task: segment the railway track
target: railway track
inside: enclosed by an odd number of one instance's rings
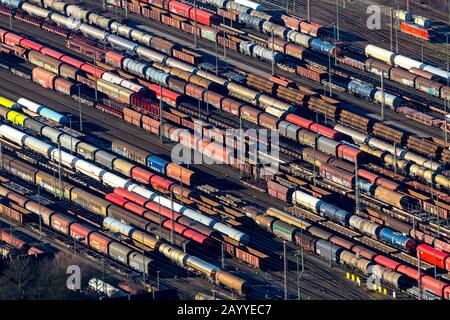
[[[160,289],[175,289],[182,294],[185,299],[193,299],[192,287],[195,291],[202,290],[208,290],[211,286],[211,282],[207,279],[199,277],[175,265],[165,258],[155,253],[149,248],[145,252],[154,260],[158,262],[159,270],[155,270],[149,275],[147,275],[147,281],[151,280],[150,284],[156,289],[157,285],[155,278],[156,271],[160,272],[159,276],[162,281],[160,284]],[[66,212],[100,229],[100,232],[115,240],[126,244],[141,253],[145,251],[136,247],[130,239],[108,232],[101,230],[102,223],[101,218],[84,210],[76,206],[62,202],[58,199],[54,199],[51,208],[62,212]],[[89,248],[79,245],[77,251],[98,264],[103,261],[108,268],[117,273],[122,277],[130,277],[137,281],[141,279],[142,275],[129,267]],[[46,232],[45,240],[53,242],[58,241],[65,244],[64,248],[68,253],[73,242],[66,237],[50,229],[46,226],[43,226]],[[11,181],[17,181],[18,185],[25,186],[29,190],[35,191],[36,187],[9,175],[2,173]],[[39,229],[34,221],[23,225],[21,227],[31,231]],[[41,194],[54,198],[53,196],[41,191]],[[15,191],[21,193],[19,189]],[[68,210],[69,206],[73,210]]]
[[[0,89],[4,92],[8,92],[12,97],[17,98],[23,96],[27,97],[18,87],[19,83],[11,83],[10,78],[1,76],[0,77],[3,81],[0,85]],[[64,103],[57,100],[53,100],[53,98],[48,95],[43,96],[34,91],[30,94],[29,98],[33,98],[37,101],[52,101],[61,104]],[[120,130],[120,137],[129,141],[137,141],[136,138],[141,138],[137,135],[132,135],[127,131],[116,127],[115,131]],[[210,166],[205,166],[205,172],[215,175],[219,177],[223,175],[222,171],[212,169]],[[259,195],[258,202],[268,207],[272,205],[272,202],[266,197]],[[255,241],[255,247],[259,249],[264,248],[267,252],[268,243],[267,241]],[[152,147],[153,150],[157,149],[159,153],[166,153],[171,150],[166,144],[164,148],[154,145]],[[111,128],[111,122],[99,120],[102,118],[100,117],[92,117],[98,125],[99,121],[103,125],[107,125]],[[113,135],[106,133],[99,134],[100,138],[112,139],[118,136],[117,134]],[[261,232],[254,234],[254,239],[263,239],[267,237],[267,233],[262,234],[262,230]],[[325,278],[328,277],[328,273],[327,268],[322,267],[320,274]],[[78,111],[77,107],[74,106],[68,109],[74,113]],[[245,190],[241,189],[243,194],[252,193],[251,190]],[[280,276],[275,273],[271,273],[272,276],[280,280]],[[312,296],[319,297],[321,295],[316,292],[314,296],[313,291],[309,294]],[[281,265],[270,265],[275,269],[280,269]],[[328,291],[333,293],[333,286],[328,286]],[[246,198],[254,200],[253,195],[250,195]],[[85,122],[84,126],[87,130],[90,127]],[[6,82],[12,84],[11,86],[5,87]],[[138,142],[134,145],[142,147],[141,143]],[[337,291],[335,298],[340,298]],[[69,104],[65,103],[66,108],[70,106]],[[86,116],[89,121],[91,116]],[[296,276],[290,275],[290,279]],[[97,112],[96,110],[92,110],[93,112]],[[319,259],[316,256],[315,259]]]
[[[399,122],[406,122],[413,132],[422,132],[429,135],[441,138],[441,134],[440,134],[438,129],[425,126],[409,119],[405,121],[405,118],[398,114],[389,110],[385,110],[385,114],[390,114],[390,117],[386,116],[386,121],[391,120],[395,120]],[[46,39],[56,47],[67,51],[67,49],[58,41],[56,41],[52,38],[59,38],[59,36],[51,37],[47,34],[42,35],[40,31],[39,36]],[[359,103],[363,103],[366,107],[370,106],[367,111],[371,111],[373,114],[377,114],[378,110],[377,106],[371,103],[362,101],[356,101]],[[320,89],[321,91],[321,86],[314,82],[306,80],[302,78],[296,76],[296,80],[300,80],[304,81],[308,83],[308,85],[315,86],[315,89]],[[255,69],[256,69],[260,66],[259,62],[252,59],[249,59],[244,62],[250,65]],[[227,51],[228,55],[233,54],[238,61],[242,62],[243,57],[240,54]],[[346,106],[347,108],[351,108],[351,111],[358,113],[362,112],[353,106]],[[182,33],[178,33],[177,36],[183,35],[183,39],[190,39],[189,35]],[[164,27],[165,29],[169,29],[174,30],[172,28],[159,24],[159,27]],[[288,73],[284,73],[282,72],[284,76],[291,77],[294,75]],[[29,30],[23,29],[20,26],[20,30],[25,33],[29,33]],[[269,66],[265,64],[266,71],[270,70]],[[21,24],[21,21],[16,23]],[[251,61],[251,64],[248,62]],[[84,59],[85,61],[88,59]]]
[[[382,29],[378,30],[369,30],[367,27],[367,19],[369,16],[366,12],[368,6],[374,4],[374,1],[361,0],[346,3],[345,10],[340,2],[339,7],[339,25],[342,35],[341,39],[346,40],[362,48],[367,44],[371,43],[388,48],[390,41],[390,18],[389,7],[386,2],[376,1],[381,5],[382,11]],[[334,31],[332,26],[336,24],[336,6],[335,1],[319,0],[312,0],[310,3],[310,16],[312,21],[319,23],[327,27],[332,39]],[[424,49],[423,56],[425,60],[446,69],[447,48],[446,44],[432,43],[422,42]],[[408,53],[408,55],[420,60],[422,55],[421,47],[415,38],[404,34],[398,29],[398,42],[399,52]],[[272,2],[265,0],[259,1],[267,7],[267,8],[286,11],[286,3],[282,0],[276,0]],[[294,13],[295,14],[306,19],[306,1],[301,0],[296,2]],[[393,32],[394,40],[393,52],[395,50],[396,36],[395,28]],[[292,6],[289,6],[290,13],[292,13]],[[351,33],[351,35],[346,32],[348,29]],[[394,17],[394,28],[396,26]],[[444,16],[443,19],[448,20]],[[353,36],[352,35],[356,36],[356,40]]]
[[[259,244],[257,243],[259,248],[267,248],[267,242],[262,242]],[[266,206],[271,206],[272,204],[272,202],[268,201],[262,201]],[[17,96],[15,97],[20,97],[18,96],[22,94],[15,92],[17,93],[13,93]],[[260,233],[257,237],[255,237],[256,239],[261,238],[262,238]],[[267,234],[262,235],[265,236],[267,236]],[[6,82],[9,80],[5,79]],[[48,97],[45,98],[48,100]],[[37,93],[33,94],[36,95],[36,94]],[[98,122],[98,117],[97,120]],[[261,201],[259,202],[261,203]],[[76,111],[76,108],[75,109]],[[220,175],[220,172],[219,173]]]
[[[267,250],[267,241],[258,241],[254,243],[257,245],[257,248],[261,249],[263,248]],[[273,201],[269,201],[266,200],[262,201],[258,201],[268,207],[272,206],[274,205]],[[21,96],[23,96],[24,95],[19,92],[15,91],[13,91],[14,97],[17,98]],[[5,78],[3,78],[3,82],[1,86],[5,91],[4,84],[10,82],[10,80]],[[258,239],[262,239],[268,235],[266,234],[263,235],[259,234],[256,236],[252,238]],[[213,172],[213,174],[219,175],[222,173],[216,170],[212,170],[208,166],[208,170]],[[48,95],[47,97],[42,97],[43,101],[48,101],[49,99]],[[72,108],[72,111],[76,111],[78,109],[76,108]],[[372,240],[371,247],[374,247],[373,242]],[[96,120],[97,124],[99,122],[98,117]],[[17,88],[15,84],[13,87],[17,90]],[[108,123],[106,120],[103,124]],[[35,97],[37,93],[34,93]],[[135,139],[138,136],[134,136]],[[343,228],[338,226],[337,226],[339,228]],[[5,89],[8,90],[12,90],[10,89]],[[375,248],[380,249],[376,247],[375,245]],[[125,132],[128,133],[128,131]],[[280,207],[283,208],[283,206]],[[112,137],[107,137],[110,138]],[[365,243],[368,244],[370,243]]]
[[[128,22],[132,16],[134,21],[139,22],[152,27],[153,33],[166,38],[171,41],[168,36],[183,40],[186,43],[192,43],[192,36],[183,32],[179,32],[175,29],[133,13],[129,13],[129,17]],[[266,75],[271,73],[271,64],[253,59],[248,59],[239,53],[226,49],[227,57],[226,63],[233,64],[233,61],[237,62],[236,67],[252,72],[255,70],[263,71]],[[385,109],[385,121],[396,121],[403,124],[407,124],[410,128],[409,131],[414,133],[421,132],[427,135],[442,138],[443,134],[440,129],[427,126],[406,118],[396,112]],[[376,115],[377,118],[381,108],[373,103],[358,99],[351,95],[339,93],[333,93],[334,97],[339,99],[345,103],[345,108],[356,113],[366,113]],[[411,88],[402,87],[399,91],[398,84],[387,80],[385,81],[386,91],[389,87],[392,91],[403,92],[407,96],[420,98],[422,100],[430,100],[436,103],[443,104],[440,100],[419,92]],[[299,83],[311,88],[318,92],[322,91],[324,87],[316,82],[303,78],[291,73],[278,69],[276,73],[294,80]],[[361,78],[372,83],[377,84],[378,79],[372,74],[358,72],[351,67],[339,64],[337,68],[353,76]],[[216,54],[211,49],[211,43],[201,39],[198,39],[199,48],[211,55]],[[91,9],[101,10],[101,6],[93,4],[90,0],[85,2],[89,4],[87,7]],[[223,55],[223,48],[218,47],[218,52]],[[155,31],[161,31],[160,35]],[[123,10],[118,8],[120,12]]]

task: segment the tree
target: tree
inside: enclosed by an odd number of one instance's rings
[[[67,288],[67,279],[70,275],[66,273],[68,266],[77,265],[81,269],[82,288],[86,287],[87,281],[93,276],[93,269],[87,265],[78,257],[70,254],[59,252],[52,258],[23,256],[14,258],[7,262],[0,274],[0,299],[30,299],[34,300],[39,299],[53,300],[84,299],[88,298],[80,291],[72,291]]]
[[[35,279],[36,275],[36,270],[37,266],[33,259],[27,257],[25,258],[12,258],[9,262],[4,269],[0,278],[0,298],[5,299],[24,299],[28,296],[28,291]]]

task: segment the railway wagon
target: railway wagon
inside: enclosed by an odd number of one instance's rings
[[[430,29],[424,28],[417,24],[408,22],[402,22],[400,26],[400,30],[404,33],[426,41],[431,41],[432,39],[432,34]]]

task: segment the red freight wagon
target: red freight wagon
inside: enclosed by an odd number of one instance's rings
[[[302,247],[307,251],[314,251],[314,247],[315,239],[309,235],[308,235],[304,233],[296,232],[294,236],[295,238],[295,244],[296,242],[297,246]]]
[[[86,63],[81,66],[81,70],[82,70],[96,77],[97,78],[101,79],[102,76],[105,71],[105,70],[87,63]]]
[[[235,13],[230,12],[224,9],[218,8],[217,10],[217,14],[222,17],[226,18],[232,21],[237,21],[239,15]]]
[[[131,105],[140,111],[155,116],[159,116],[159,102],[143,95],[141,94],[133,94],[131,97]]]
[[[40,50],[40,54],[41,53],[48,56],[52,57],[59,60],[62,60],[63,54],[57,51],[50,49],[46,47],[44,47]]]
[[[165,102],[174,107],[178,105],[178,99],[179,99],[181,95],[170,90],[163,88],[162,89],[162,97]],[[158,98],[160,97],[160,90],[161,92],[159,85],[154,84],[150,84],[149,83],[148,88],[155,93]]]
[[[21,212],[2,204],[0,204],[0,212],[1,214],[21,223],[23,222],[23,216],[26,215],[25,213]],[[22,210],[22,207],[19,207],[18,210]]]
[[[65,234],[69,234],[69,227],[75,220],[68,216],[63,215],[59,214],[53,214],[50,218],[51,223],[51,227],[55,230]]]
[[[6,231],[1,231],[0,229],[0,240],[5,242],[11,246],[18,249],[24,249],[26,246],[27,248],[27,243],[23,240],[18,238]]]
[[[210,26],[215,22],[215,15],[211,13],[206,11],[192,8],[192,9],[189,14],[190,19],[195,21],[195,20],[199,23],[204,24]]]
[[[0,29],[0,38],[1,42],[4,42],[4,38],[5,34],[6,34],[9,32],[3,29]]]
[[[127,5],[128,7],[128,11],[133,12],[139,14],[140,14],[141,10],[141,7],[142,3],[122,3],[122,7],[124,7],[124,5]]]
[[[149,171],[139,167],[134,167],[131,172],[131,175],[132,179],[145,184],[150,184],[150,179],[155,175],[150,172]]]
[[[196,64],[202,59],[202,55],[194,53],[194,52],[187,50],[182,49],[181,51],[174,48],[172,51],[173,57],[174,57],[189,63],[192,64]]]
[[[127,122],[128,122],[138,127],[141,127],[141,122],[142,114],[133,110],[129,108],[124,108],[123,111],[124,111],[124,115],[123,119]]]
[[[318,33],[318,32],[322,27],[322,26],[316,23],[304,21],[303,20],[300,24],[300,31],[314,37],[317,37]]]
[[[303,77],[305,77],[314,81],[319,82],[324,78],[327,73],[324,71],[319,72],[312,70],[310,70],[300,66],[297,66],[297,74]]]
[[[70,236],[85,244],[88,244],[88,238],[89,234],[95,230],[91,227],[78,223],[74,223],[70,225]]]
[[[23,38],[20,36],[13,33],[9,33],[9,32],[5,34],[4,38],[4,42],[10,46],[19,45],[21,41]]]
[[[142,11],[142,15],[156,21],[160,21],[161,19],[161,11],[153,10],[151,10],[148,8],[143,7],[141,10]]]
[[[21,44],[21,46],[34,50],[40,52],[41,49],[45,47],[35,42],[28,39],[23,39],[20,44]]]
[[[174,18],[165,15],[161,15],[161,21],[162,23],[178,29],[181,29],[181,21],[180,21],[176,19],[172,19]]]
[[[433,204],[426,201],[422,201],[422,207],[424,211],[430,213],[435,216],[437,215],[441,218],[445,220],[449,219],[450,206],[449,206],[445,204],[441,203],[438,205]]]
[[[172,221],[168,219],[164,221],[163,226],[168,229],[171,230],[173,229],[176,233],[183,234],[187,229],[188,228],[174,221]]]
[[[434,248],[424,244],[421,244],[417,246],[417,252],[420,259],[431,264],[436,266],[442,269],[450,270],[450,255],[443,252],[439,251]]]
[[[123,207],[123,206],[129,201],[121,197],[116,194],[112,193],[105,195],[105,199],[119,206]]]
[[[125,58],[124,56],[117,53],[111,51],[107,51],[105,54],[105,62],[110,65],[117,67],[122,68],[122,65],[123,61]]]
[[[145,131],[146,130],[155,134],[159,134],[159,132],[160,122],[149,117],[144,115],[142,118],[142,127]]]
[[[123,188],[115,188],[114,191],[117,195],[131,201],[140,205],[143,206],[148,202],[148,199],[147,199],[129,191]]]
[[[246,250],[241,249],[240,247],[236,246],[235,249],[235,254],[236,258],[245,262],[251,265],[256,268],[261,268],[264,260],[268,258],[265,254],[264,256],[260,258],[256,252],[251,252],[254,251],[250,248],[246,247],[242,247],[246,249]]]
[[[391,270],[392,270],[396,271],[399,266],[401,266],[401,264],[400,263],[382,255],[377,255],[374,259],[375,262]]]
[[[178,220],[181,216],[179,213],[175,212],[170,209],[158,204],[154,202],[149,201],[145,204],[145,208],[146,208],[155,213],[164,217],[171,219]]]
[[[427,275],[423,275],[421,278],[421,284],[422,288],[433,293],[438,296],[443,297],[448,300],[448,289],[448,285],[444,282]],[[443,290],[446,289],[447,291]]]
[[[315,132],[325,136],[331,139],[335,140],[339,140],[340,138],[340,133],[332,129],[317,123],[311,123],[308,129]]]
[[[345,145],[342,144],[338,146],[337,151],[338,157],[352,162],[355,164],[356,160],[361,161],[363,156],[363,152],[352,147]]]
[[[173,13],[177,14],[186,18],[190,18],[189,13],[189,12],[192,8],[190,5],[186,4],[176,1],[170,1],[169,4],[169,11]],[[199,10],[197,10],[197,15]]]
[[[151,179],[151,184],[155,186],[159,187],[165,190],[170,190],[170,188],[173,183],[172,181],[171,181],[155,175]]]
[[[112,241],[111,239],[96,232],[94,232],[89,235],[89,245],[93,248],[103,253],[107,254],[108,252],[108,246]]]
[[[338,236],[332,236],[329,240],[330,242],[346,249],[351,250],[355,245],[355,243],[342,238]]]
[[[286,117],[286,121],[290,122],[304,128],[309,128],[314,122],[312,121],[301,117],[293,114],[288,114]]]
[[[402,22],[400,28],[402,32],[416,37],[427,41],[430,41],[431,38],[430,33],[428,29],[421,28],[421,27],[417,25],[404,22]]]
[[[375,174],[370,172],[363,169],[358,169],[358,176],[366,179],[373,183],[375,183],[379,176]],[[339,153],[339,148],[338,151]]]
[[[380,177],[376,182],[376,184],[383,187],[384,188],[395,191],[396,190],[400,187],[400,185],[394,182],[387,179],[383,178]]]
[[[81,69],[81,67],[84,63],[81,61],[71,57],[67,56],[63,56],[59,58],[58,59],[64,62],[73,66],[78,69]],[[45,53],[43,52],[41,51],[41,53]]]
[[[354,186],[354,182],[355,176],[352,174],[337,168],[324,164],[323,164],[319,167],[319,171],[321,176],[334,182],[349,188],[351,188]]]
[[[415,267],[414,269],[409,267],[402,264],[400,264],[397,268],[397,272],[404,274],[413,279],[418,280],[419,278],[419,273],[417,269]]]
[[[286,15],[282,15],[281,18],[283,21],[285,26],[291,29],[298,31],[300,27],[300,25],[303,20],[299,18],[291,16]]]
[[[183,236],[196,242],[199,243],[204,246],[207,247],[211,245],[211,242],[209,238],[195,231],[190,229],[186,229],[182,234]],[[166,220],[169,221],[170,223],[170,220]]]
[[[71,92],[72,94],[74,84],[70,81],[57,77],[56,77],[54,81],[54,89],[57,91],[67,95],[71,95]]]
[[[144,213],[149,210],[143,208],[143,207],[131,202],[128,202],[124,204],[123,208],[128,210],[132,212],[137,214],[138,215],[143,216]]]
[[[101,111],[112,115],[119,118],[123,118],[123,111],[124,107],[123,106],[105,102],[103,103],[97,103],[95,104],[95,108]]]

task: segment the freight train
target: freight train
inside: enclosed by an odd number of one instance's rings
[[[134,250],[128,246],[123,244],[100,232],[90,225],[80,221],[69,215],[53,210],[41,205],[35,201],[21,195],[7,188],[1,187],[0,191],[2,195],[24,208],[41,217],[42,223],[51,229],[68,236],[97,251],[110,257],[114,260],[129,266],[133,269],[147,274],[154,270],[155,261],[143,255],[139,252]]]
[[[13,110],[19,110],[25,107],[26,109],[54,122],[61,124],[67,124],[68,122],[67,117],[51,109],[41,105],[35,103],[27,99],[23,98],[19,99],[16,103],[4,97],[0,97],[0,105]]]
[[[432,40],[431,20],[425,17],[413,15],[409,12],[402,10],[394,10],[394,14],[397,19],[401,21],[400,26],[401,32],[411,35],[423,40],[428,41]]]
[[[256,111],[256,115],[255,117],[255,112],[248,112],[248,110],[252,110],[251,106],[246,108],[243,108],[238,111],[240,115],[242,118],[246,118],[250,121],[257,122],[258,116],[259,118],[259,112],[255,110]],[[248,94],[247,91],[243,91],[242,87],[237,86],[237,91],[236,89],[235,94],[241,94],[248,95]],[[256,93],[254,94],[251,91],[251,95],[250,98],[253,98],[257,97],[261,102],[261,96]],[[200,74],[208,76],[208,74],[204,72],[197,71],[198,74]],[[326,106],[327,109],[330,105],[326,103],[322,103],[322,106]],[[268,124],[271,125],[272,120],[268,122],[264,121],[264,124]],[[220,100],[220,98],[218,100],[224,102],[229,100],[225,100],[227,99]],[[444,186],[447,184],[445,183],[438,183]],[[280,105],[281,108],[287,108],[283,105]],[[287,135],[287,132],[285,133],[284,134],[282,129],[282,135]],[[345,117],[342,117],[342,113],[340,119],[341,118],[345,120]],[[336,109],[335,112],[330,112],[331,114],[336,113]],[[212,105],[214,105],[214,101],[212,101]],[[230,85],[229,89],[233,88]],[[247,111],[245,112],[241,112],[242,110]],[[352,119],[352,124],[354,124],[353,120]],[[217,100],[217,98],[215,103],[217,104]],[[280,109],[275,108],[279,111]],[[262,121],[258,121],[259,122],[263,123]],[[269,108],[269,107],[267,109],[271,110]],[[327,113],[325,110],[325,114]],[[200,98],[203,98],[203,94],[202,97]],[[264,115],[264,113],[261,114]],[[222,107],[223,109],[223,104]],[[343,113],[344,111],[341,112]]]
[[[446,71],[441,69],[407,57],[374,45],[367,45],[365,48],[365,54],[375,59],[380,60],[385,63],[392,66],[397,66],[407,70],[411,70],[413,68],[427,72],[437,76],[446,80],[450,78],[450,74]],[[445,100],[446,95],[442,96]]]
[[[295,16],[285,14],[277,15],[279,14],[270,15],[259,8],[263,7],[259,4],[250,2],[249,4],[239,3],[236,1],[223,1],[199,0],[200,2],[210,4],[218,8],[217,13],[218,15],[231,20],[240,22],[248,25],[259,31],[269,34],[273,34],[280,38],[317,51],[328,54],[339,53],[339,48],[327,42],[321,40],[317,38],[319,30],[324,27],[316,23],[310,22]],[[311,42],[314,38],[314,43]]]
[[[258,12],[250,9],[250,15],[243,11],[239,16],[244,17],[249,17],[250,20],[258,20],[257,25],[261,26],[258,30],[269,34],[273,33],[283,39],[324,54],[339,54],[339,48],[335,45],[314,37],[273,23],[256,16],[251,16],[251,11]],[[105,18],[98,20],[98,15],[73,5],[68,5],[56,2],[47,5],[38,0],[33,2],[40,4],[40,6],[50,8],[69,16],[76,14],[78,19],[101,26],[104,29],[114,32],[142,43],[154,47],[150,42],[150,38],[146,39],[142,38],[142,32],[136,30]],[[200,23],[199,28],[201,37],[214,42],[217,42],[217,23],[219,19],[214,15],[201,9],[193,10],[194,8],[187,4],[176,1],[166,1],[158,3],[156,2],[150,4],[189,19],[195,20]],[[45,12],[42,8],[34,9],[30,6],[26,4],[22,5],[18,4],[20,8],[28,12],[45,18],[49,18],[58,23],[67,26],[67,22],[59,16],[52,17],[49,11]],[[249,43],[253,48],[250,53],[254,56],[268,60],[279,59],[279,54],[275,54],[270,50],[258,45],[254,43]],[[94,36],[97,38],[105,38],[110,37],[106,32],[95,32]],[[80,31],[85,32],[94,32],[84,25]],[[169,20],[170,18],[159,14],[159,19],[165,20]],[[134,50],[137,48],[129,43],[127,50]],[[111,41],[122,46],[124,45],[123,41],[119,43],[111,37]],[[245,24],[246,18],[241,18],[241,22]],[[120,6],[125,6],[127,2],[121,2]],[[245,8],[238,4],[237,4],[238,8]],[[138,13],[140,13],[140,7],[137,7]],[[175,23],[168,22],[169,26]],[[240,48],[244,48],[244,45],[239,45]],[[112,5],[118,5],[115,1]],[[244,53],[249,50],[241,50]]]
[[[186,253],[181,250],[176,248],[134,228],[127,224],[116,219],[107,217],[103,222],[103,226],[109,230],[119,233],[151,248],[157,250],[172,261],[179,265],[193,269],[198,272],[211,278],[242,294],[249,292],[249,287],[246,281],[235,276],[228,272],[222,270],[218,267],[194,256]]]
[[[243,116],[241,117],[247,116],[250,114],[248,113],[244,114],[246,113],[240,115]],[[240,89],[236,92],[242,92],[243,89],[241,88],[237,88]],[[422,160],[424,159],[418,159],[422,162],[420,163],[425,163],[427,162]],[[255,119],[257,117],[248,117],[251,119]],[[260,96],[256,96],[258,97],[258,100],[260,100]],[[415,160],[418,157],[414,157]],[[279,106],[278,104],[277,106]]]
[[[154,201],[168,208],[174,207],[174,211],[189,217],[194,220],[211,227],[240,242],[244,243],[248,243],[249,237],[244,233],[206,216],[166,197],[160,195],[119,176],[79,158],[76,157],[51,145],[6,125],[2,125],[0,128],[1,135],[8,140],[17,144],[22,147],[26,147],[44,156],[57,162],[61,161],[61,164],[84,174],[113,188],[121,187]]]
[[[258,51],[257,57],[265,57],[269,59],[269,60],[274,59],[278,61],[277,54],[267,51],[266,53],[262,47],[260,51],[258,46],[251,42],[247,42],[243,41],[238,47],[242,48],[241,53],[252,55]],[[95,31],[93,27],[86,27],[84,31],[82,31],[98,39],[100,33],[103,40],[107,38],[107,33]],[[149,58],[155,61],[159,61],[163,58],[154,53],[147,50],[140,50],[144,57],[149,54]],[[392,95],[385,93],[384,96],[384,104],[390,105],[391,101],[395,102],[399,99]],[[112,44],[122,46],[126,50],[134,50],[137,48],[130,49],[130,43],[122,43],[115,41],[118,39],[115,39]],[[375,95],[375,101],[381,102],[383,96],[379,91]],[[174,49],[169,50],[168,54],[175,56],[175,52],[179,52]],[[427,90],[426,83],[419,86],[423,91]],[[150,44],[154,47],[158,49],[156,50],[161,50],[161,45],[154,45]],[[285,53],[289,51],[284,44],[282,52]],[[392,103],[391,107],[396,107],[396,103]],[[169,58],[168,61],[170,65],[170,58]],[[297,52],[295,55],[299,54]],[[141,36],[141,40],[143,39]]]
[[[146,256],[126,245],[111,238],[90,225],[64,213],[52,210],[11,190],[1,187],[0,191],[4,196],[42,218],[43,224],[58,232],[68,236],[97,251],[142,273],[149,274],[155,270],[156,261]],[[178,265],[192,269],[239,293],[244,295],[249,292],[251,286],[248,282],[205,261],[183,251],[159,239],[154,238],[147,233],[133,228],[117,219],[107,216],[102,223],[109,230],[120,233],[150,248],[159,252]],[[65,183],[69,194],[75,192],[81,196],[73,196],[75,203],[90,208],[95,207],[97,198],[93,195]],[[48,177],[47,181],[54,177],[17,160],[13,160],[22,169],[27,168],[26,174],[32,174],[27,178],[32,178],[36,184],[43,184],[38,177]],[[53,194],[58,193],[49,186],[44,184],[44,188]],[[10,163],[6,163],[6,169],[11,170]],[[115,206],[110,204],[109,209]]]
[[[416,67],[412,67],[406,70],[391,65],[375,59],[368,59],[366,62],[366,71],[379,75],[382,73],[385,78],[416,89],[422,92],[444,99],[450,98],[450,88],[434,79],[438,76],[428,71],[422,70]]]
[[[18,98],[17,104],[18,104],[26,109],[38,114],[43,117],[51,121],[64,125],[69,123],[68,119],[66,116],[55,111],[42,105],[36,103],[28,99],[24,98],[20,98],[19,100]],[[4,104],[0,102],[0,104],[4,106]]]
[[[368,235],[395,247],[409,252],[416,247],[414,240],[390,229],[373,222],[369,221],[347,211],[301,191],[297,190],[292,195],[292,202],[308,209],[313,212],[321,215],[344,226],[348,226],[359,231],[364,234]],[[381,191],[386,192],[386,189]],[[378,186],[377,189],[382,187]]]
[[[244,109],[240,109],[238,108],[238,113],[242,118],[245,118],[250,121],[256,123],[259,122],[260,124],[262,124],[271,126],[273,121],[273,117],[264,116],[264,121],[257,121],[258,118],[259,118],[259,111],[254,110],[256,111],[256,116],[255,116],[255,112],[250,112],[248,110],[252,110],[251,107],[248,107]],[[303,144],[306,144],[311,146],[313,146],[311,141],[306,141],[306,143],[305,143],[305,135],[303,135]],[[229,100],[223,99],[222,101],[220,98],[219,99],[210,99],[213,100],[211,104],[214,105],[214,101],[216,101],[216,104],[217,104],[217,100],[225,102]],[[250,98],[255,98],[258,97],[258,100],[260,96],[255,93],[255,96],[253,97],[253,93],[252,92]],[[284,132],[285,130],[281,130],[282,135],[284,135],[287,136],[288,133],[288,131]],[[283,125],[283,122],[280,123],[281,124],[281,127],[278,127],[278,128],[283,128],[288,126]],[[265,120],[268,120],[268,119],[265,119],[265,118],[272,118],[270,121],[265,121]],[[316,127],[317,130],[320,130],[321,127],[319,126]],[[246,112],[241,113],[241,110],[245,110]],[[261,113],[261,118],[264,115],[264,113]],[[211,95],[208,95],[209,97],[214,96],[214,94]],[[235,93],[239,93],[240,91],[235,91]],[[231,110],[231,113],[236,113],[236,112],[233,112],[233,110]],[[244,90],[238,87],[239,90]],[[297,130],[290,130],[296,132]],[[425,163],[426,161],[422,161],[422,163]],[[203,98],[203,93],[201,98]],[[293,129],[291,124],[291,129]],[[446,184],[441,184],[445,186]],[[313,126],[310,126],[311,129]],[[224,105],[222,105],[222,109]],[[222,97],[219,95],[219,97]],[[173,102],[176,103],[176,101]]]
[[[265,49],[251,42],[247,42],[243,41],[238,45],[236,49],[241,48],[241,52],[254,56],[271,60],[279,60],[278,56],[274,52],[265,50]],[[437,82],[426,79],[419,78],[416,88],[424,92],[444,98],[447,97],[447,87],[438,84]],[[108,41],[113,45],[118,45],[122,47],[126,50],[136,50],[135,46],[115,38]],[[104,40],[108,37],[108,33],[95,31],[90,27],[85,27],[83,32],[91,33],[91,35],[97,38],[101,36]],[[308,47],[313,47],[317,50],[322,50],[326,46],[320,43],[316,43],[321,39],[314,39]],[[289,49],[284,45],[281,51],[284,53],[295,52],[294,56],[301,58],[302,58],[302,53],[298,56],[299,52],[295,50],[293,51]],[[387,93],[385,93],[384,101],[387,105],[393,100],[399,100],[392,96],[386,97]],[[123,32],[125,36],[135,39],[129,31],[134,29],[125,26],[127,32]],[[157,54],[149,52],[144,50],[144,54],[149,54],[153,58],[162,59],[162,57]],[[171,45],[167,53],[170,55],[175,55],[175,49],[172,49],[173,45]],[[380,104],[383,95],[379,92],[377,92],[376,99]],[[442,70],[429,66],[432,73],[436,71],[441,74]],[[137,40],[143,43],[142,32],[137,34]],[[150,45],[158,50],[161,50],[161,45],[158,45],[149,43],[148,45]],[[247,15],[252,19],[258,18],[249,15]],[[110,28],[107,24],[104,28],[108,29]],[[86,13],[85,18],[90,17]],[[159,43],[161,39],[157,38]],[[391,106],[395,108],[395,105]],[[89,13],[86,9],[85,11]]]
[[[175,220],[173,228],[171,222],[167,224],[167,220],[173,217],[176,218],[180,215],[160,205],[153,203],[148,203],[145,210],[141,211],[141,216],[130,210],[137,208],[131,204],[126,206],[126,209],[114,204],[91,193],[66,182],[63,184],[64,192],[59,188],[57,179],[52,175],[37,169],[8,155],[5,155],[5,170],[9,173],[31,183],[38,184],[46,191],[58,197],[62,195],[65,199],[72,202],[102,218],[107,217],[113,217],[122,220],[146,231],[156,234],[162,239],[169,241],[173,239],[174,244],[180,247],[186,252],[193,253],[204,247],[211,249],[215,242],[213,238],[201,236],[197,233],[208,231],[208,226],[197,228],[195,221],[188,219],[177,219],[177,224],[188,223],[189,226],[175,226]],[[115,190],[115,194],[127,195],[123,190]],[[192,239],[188,239],[183,233],[190,235]],[[159,223],[165,223],[165,226],[159,227]],[[173,229],[174,233],[172,239],[170,234]],[[192,232],[194,228],[200,231]],[[169,210],[169,218],[166,217]],[[129,198],[134,198],[131,196],[126,195]],[[214,236],[214,231],[210,230]]]
[[[399,107],[404,103],[401,98],[393,94],[384,91],[384,92],[375,88],[370,84],[359,81],[353,80],[348,83],[347,88],[348,92],[353,94],[365,100],[369,101],[373,101],[384,105],[391,108],[391,109],[395,110]]]
[[[375,274],[385,282],[390,284],[397,288],[405,289],[418,282],[420,277],[422,289],[431,292],[437,296],[446,299],[450,299],[450,285],[425,274],[418,275],[417,269],[400,263],[355,243],[354,241],[345,239],[335,235],[322,228],[311,225],[309,222],[286,213],[275,208],[271,208],[264,210],[248,207],[244,208],[256,223],[285,240],[292,242],[308,251],[314,252],[327,259],[339,263],[348,265],[367,274],[368,273]],[[379,270],[372,270],[377,265],[383,267]],[[322,240],[317,247],[317,238]]]
[[[16,111],[0,106],[0,116],[6,120],[10,121],[14,124],[30,130],[37,134],[45,137],[64,148],[80,155],[84,158],[95,162],[100,165],[118,172],[141,183],[148,184],[158,187],[162,187],[179,195],[181,192],[178,185],[156,174],[150,172],[99,148],[74,137],[57,129],[39,122]],[[142,164],[150,167],[155,171],[177,181],[179,181],[188,186],[192,184],[195,177],[194,171],[190,170],[151,154],[148,151]],[[127,156],[132,150],[130,144],[122,145],[116,140],[112,145],[112,150],[119,154]],[[17,103],[20,107],[24,103],[31,105],[36,103],[24,98],[20,98]],[[0,105],[4,104],[0,100]],[[185,191],[190,192],[187,188]],[[185,192],[185,197],[188,197]]]

